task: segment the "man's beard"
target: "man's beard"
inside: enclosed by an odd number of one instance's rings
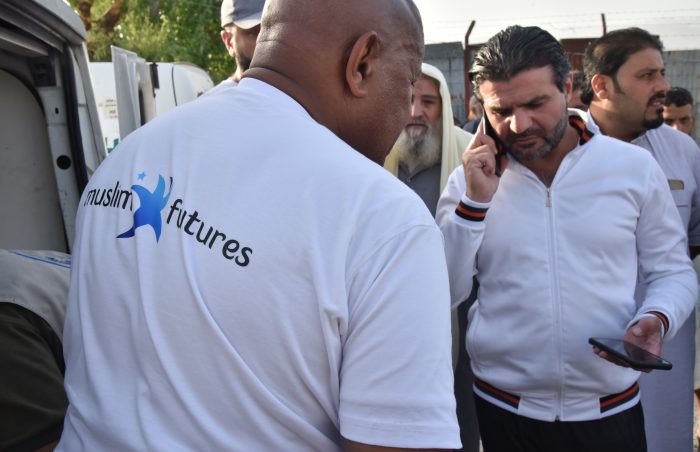
[[[549,134],[543,129],[539,128],[531,128],[522,133],[516,134],[509,132],[504,141],[505,147],[514,158],[521,163],[533,161],[544,158],[554,150],[559,145],[565,134],[568,124],[568,117],[565,113],[561,119],[555,126]],[[534,136],[541,137],[545,142],[541,147],[535,150],[517,148],[516,139],[527,137]]]
[[[654,129],[660,127],[664,123],[663,114],[663,106],[657,112],[657,117],[650,119],[643,118],[641,125],[644,130],[649,130]],[[656,92],[648,101],[647,106],[651,106],[655,101],[665,99],[665,92]],[[613,81],[615,90],[619,95],[626,96],[626,92],[622,88],[616,76],[614,76]]]
[[[663,112],[663,106],[657,112],[657,117],[650,119],[644,118],[642,124],[645,130],[649,130],[654,129],[660,127],[664,123]],[[665,93],[661,92],[651,97],[648,102],[648,106],[650,106],[656,101],[660,99],[663,100],[665,97]]]
[[[442,121],[439,117],[434,127],[430,123],[424,120],[412,120],[410,124],[421,124],[428,127],[427,133],[421,133],[422,129],[411,127],[407,127],[403,129],[396,143],[397,156],[400,164],[405,167],[410,174],[414,174],[416,170],[432,167],[440,162],[442,157]]]
[[[237,52],[236,55],[236,59],[237,65],[241,68],[241,72],[243,72],[249,69],[252,61],[252,56],[250,57],[247,56],[242,54],[241,52]]]

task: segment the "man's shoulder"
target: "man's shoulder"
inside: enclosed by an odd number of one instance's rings
[[[367,200],[381,209],[388,209],[396,214],[402,206],[407,208],[409,212],[414,209],[416,211],[423,210],[428,211],[423,202],[413,190],[383,167],[371,161],[352,148],[348,147],[346,160],[340,164],[346,169],[349,161],[356,161],[351,166],[353,167],[344,179],[351,186],[356,190],[360,183],[367,187]],[[428,219],[433,218],[428,214]]]
[[[661,127],[647,131],[647,140],[657,156],[662,155],[669,161],[682,162],[681,164],[690,168],[692,172],[697,173],[700,169],[700,148],[694,140],[690,136],[663,123]]]
[[[658,166],[658,163],[650,152],[642,146],[623,141],[597,132],[586,144],[586,155],[590,158],[596,159],[602,165],[608,168],[614,168],[621,174],[637,174],[646,173],[652,166]]]
[[[215,94],[219,94],[230,89],[237,87],[238,83],[229,77],[228,77],[215,86],[210,89],[201,95],[204,96],[210,96]]]
[[[664,124],[657,128],[648,131],[649,137],[654,137],[660,140],[665,147],[669,147],[677,149],[680,148],[698,152],[700,149],[692,137],[685,133],[679,131],[665,124]]]
[[[376,225],[387,232],[412,226],[435,226],[434,219],[420,196],[385,168],[368,159],[348,145],[339,152],[326,152],[321,161],[327,162],[326,168],[336,168],[327,177],[328,182],[333,181],[334,189],[343,200],[338,202],[338,206],[349,210],[345,213],[350,217],[355,217],[356,224],[365,226]]]
[[[639,155],[651,158],[651,156],[648,151],[639,145],[624,141],[618,139],[604,134],[598,131],[592,137],[588,142],[592,148],[598,149],[602,152],[607,152],[626,153],[639,154]]]

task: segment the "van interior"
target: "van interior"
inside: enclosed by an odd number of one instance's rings
[[[75,230],[75,216],[80,195],[90,174],[106,155],[102,141],[88,69],[84,29],[77,15],[62,1],[7,0],[0,3],[0,114],[0,249],[40,249],[70,252]]]

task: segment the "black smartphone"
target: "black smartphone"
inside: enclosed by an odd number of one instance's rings
[[[495,173],[499,178],[502,174],[502,170],[501,163],[502,157],[506,155],[507,150],[501,141],[496,134],[485,113],[482,118],[484,131],[487,135],[493,139],[496,145],[498,152],[496,159],[496,164]]]
[[[600,349],[609,353],[625,362],[635,369],[642,370],[654,369],[663,370],[670,370],[672,367],[672,363],[641,348],[635,345],[620,339],[599,338],[591,337],[588,342]]]

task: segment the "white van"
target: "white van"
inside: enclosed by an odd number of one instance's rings
[[[213,82],[207,72],[198,66],[185,62],[167,62],[149,63],[135,53],[112,46],[112,62],[90,62],[93,83],[105,145],[108,153],[128,134],[154,117],[180,105],[195,99],[214,86]]]
[[[106,155],[89,72],[85,29],[77,14],[65,3],[59,0],[1,0],[0,6],[0,249],[40,249],[70,252],[75,231],[75,218],[80,195],[89,177]]]

